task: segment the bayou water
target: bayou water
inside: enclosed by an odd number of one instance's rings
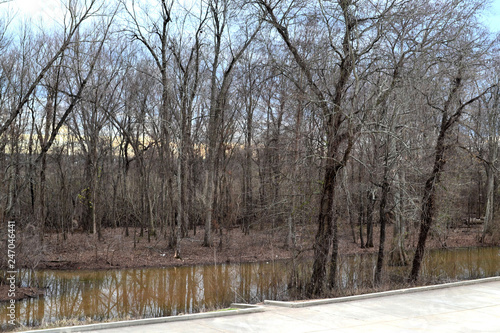
[[[22,286],[36,286],[45,290],[45,296],[39,298],[20,301],[16,303],[16,320],[26,327],[34,327],[53,322],[77,322],[100,321],[167,316],[207,311],[229,306],[231,302],[258,303],[265,299],[286,300],[292,298],[289,285],[292,262],[288,260],[266,262],[178,267],[93,271],[55,271],[45,270],[39,271],[25,270],[20,272],[18,277]],[[426,255],[421,272],[421,280],[428,284],[488,277],[500,275],[500,247],[492,248],[471,248],[429,251]],[[339,271],[339,289],[343,295],[364,292],[372,285],[376,261],[376,256],[372,254],[340,256]],[[386,280],[395,282],[402,281],[408,274],[409,267],[385,267]],[[310,271],[311,261],[305,261],[298,264],[299,270],[305,276]],[[2,316],[1,330],[8,330],[7,320]]]

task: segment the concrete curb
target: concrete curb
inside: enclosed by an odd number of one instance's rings
[[[366,294],[351,296],[335,298],[315,300],[305,301],[297,301],[291,302],[279,301],[265,300],[263,304],[268,305],[292,308],[299,308],[318,305],[330,304],[360,300],[394,295],[398,295],[412,293],[455,287],[464,286],[497,281],[500,281],[500,276],[493,277],[474,280],[461,281],[457,282],[443,284],[395,290],[375,293]]]
[[[153,318],[103,323],[89,324],[90,325],[72,326],[48,329],[25,331],[25,333],[53,333],[86,332],[105,329],[125,327],[172,322],[183,321],[207,318],[212,318],[254,313],[266,311],[264,307],[256,305],[237,303],[232,303],[230,307],[233,308],[238,308],[235,310],[217,311],[202,313]]]

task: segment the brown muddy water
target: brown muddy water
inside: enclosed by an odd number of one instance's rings
[[[34,327],[53,322],[83,322],[91,320],[96,321],[167,316],[206,311],[226,307],[232,302],[257,303],[265,299],[280,300],[290,299],[288,284],[292,265],[291,261],[268,262],[180,267],[94,271],[20,271],[17,277],[22,286],[33,286],[45,288],[45,296],[16,302],[16,320],[24,326]],[[473,279],[500,275],[500,248],[472,248],[428,251],[422,269],[421,280],[427,283],[439,283],[460,280]],[[354,255],[340,257],[339,279],[342,290],[346,290],[345,294],[364,291],[372,284],[376,257],[372,255]],[[409,267],[398,268],[386,267],[387,277],[394,281],[403,281],[408,274]],[[10,330],[7,317],[3,314],[0,330]],[[311,262],[302,262],[299,270],[307,273],[310,269]],[[1,313],[6,313],[7,302],[0,305],[4,309]]]

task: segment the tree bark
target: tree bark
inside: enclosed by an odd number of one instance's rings
[[[426,239],[432,224],[435,206],[435,188],[438,182],[445,163],[444,155],[445,151],[445,146],[444,142],[446,137],[446,128],[444,125],[447,121],[447,115],[443,114],[440,131],[434,151],[435,151],[435,157],[434,166],[431,174],[425,184],[424,192],[422,202],[422,207],[420,221],[420,228],[417,246],[412,265],[412,269],[409,278],[410,282],[416,282],[424,255]]]
[[[494,199],[495,195],[494,191],[495,185],[495,170],[492,164],[496,159],[496,147],[490,147],[490,153],[489,162],[486,166],[486,173],[487,177],[486,186],[486,211],[482,233],[480,238],[480,242],[484,242],[487,233],[491,232],[491,227],[494,215],[494,205],[495,201]],[[496,144],[494,138],[492,145]]]
[[[366,248],[370,248],[374,247],[373,238],[373,215],[375,207],[376,199],[375,189],[371,189],[367,191],[367,201],[368,203],[366,208],[366,212],[367,236],[367,240],[365,246]]]
[[[384,169],[383,178],[381,186],[381,194],[379,208],[379,220],[380,228],[379,247],[378,251],[376,268],[374,281],[376,285],[380,284],[384,262],[386,232],[386,228],[388,213],[386,209],[387,205],[388,197],[390,189],[390,184],[388,179],[389,169],[389,151],[390,147],[386,146],[386,150],[384,161]],[[387,140],[388,141],[392,140],[389,137]],[[387,146],[391,143],[386,142]]]
[[[359,232],[360,244],[360,248],[365,248],[365,246],[363,228],[365,217],[365,211],[363,193],[361,186],[363,180],[362,179],[362,167],[360,164],[358,171],[358,182],[359,186],[358,195],[358,216]]]
[[[395,182],[398,187],[395,192],[394,196],[395,204],[395,208],[393,230],[392,249],[391,247],[389,263],[392,266],[405,266],[408,264],[406,251],[404,247],[405,230],[405,226],[402,215],[404,207],[402,191],[403,186],[400,182],[404,182],[404,175],[400,178],[398,172],[395,173]]]

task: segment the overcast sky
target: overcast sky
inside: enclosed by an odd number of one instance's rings
[[[485,18],[486,22],[490,27],[493,31],[498,32],[500,31],[500,0],[495,0],[493,1],[492,10],[490,11],[490,15],[489,15]]]
[[[22,15],[48,17],[54,19],[58,19],[61,15],[60,2],[65,0],[14,0],[7,5],[4,4],[0,6],[8,6],[17,11]],[[500,32],[500,0],[493,0],[491,10],[487,11],[484,19],[486,24],[489,25],[492,31],[496,32]]]

